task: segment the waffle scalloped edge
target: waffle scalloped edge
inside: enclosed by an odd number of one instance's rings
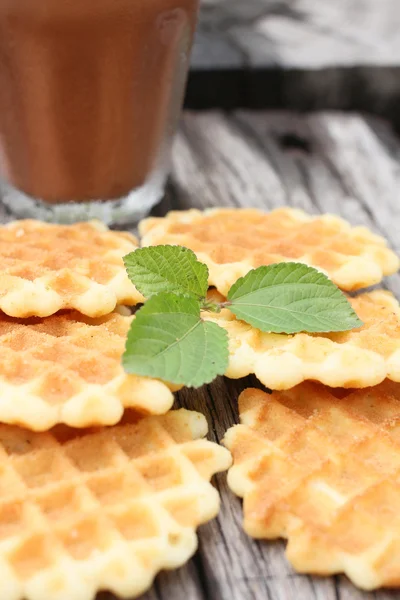
[[[379,283],[383,277],[394,273],[399,269],[400,261],[396,254],[388,248],[384,238],[373,233],[363,226],[352,227],[347,221],[335,215],[328,214],[312,217],[301,210],[287,207],[273,210],[269,213],[256,209],[228,209],[214,208],[201,211],[194,209],[186,211],[171,211],[165,218],[150,217],[141,222],[139,228],[142,246],[166,244],[181,245],[195,250],[199,260],[205,263],[209,269],[209,284],[216,287],[225,296],[233,284],[252,269],[261,265],[260,260],[254,263],[251,250],[245,247],[238,246],[243,255],[243,260],[220,263],[213,260],[209,253],[196,250],[193,246],[190,226],[204,222],[204,228],[207,233],[207,219],[220,218],[222,222],[225,216],[237,215],[242,234],[246,229],[246,214],[267,218],[269,214],[274,218],[281,216],[290,222],[298,224],[300,233],[305,224],[325,224],[336,229],[335,235],[347,236],[348,240],[357,245],[358,254],[345,253],[346,240],[344,236],[343,251],[327,250],[324,256],[322,246],[309,247],[303,255],[290,258],[283,253],[266,251],[268,258],[267,264],[285,261],[303,262],[326,272],[333,281],[341,288],[348,291],[364,288]],[[215,251],[217,244],[224,248],[224,232],[223,224],[217,238],[213,242],[211,251]],[[176,233],[169,230],[177,225],[188,226],[188,231]],[[282,231],[282,242],[285,243],[285,231]],[[323,268],[326,260],[329,264],[329,268]],[[207,244],[212,243],[207,237]]]
[[[91,319],[75,312],[67,312],[40,319],[15,320],[0,313],[0,422],[18,425],[37,431],[44,431],[60,423],[80,428],[96,425],[113,425],[121,419],[125,408],[132,408],[144,414],[163,414],[171,408],[174,400],[173,392],[179,388],[158,380],[126,373],[121,363],[127,333],[133,317],[115,312],[97,319]]]
[[[230,378],[237,379],[253,373],[267,387],[274,390],[289,389],[306,380],[315,380],[331,387],[362,388],[379,384],[386,378],[400,382],[400,307],[398,302],[390,292],[378,290],[349,299],[358,314],[365,324],[363,328],[344,333],[318,334],[301,333],[293,335],[264,333],[237,319],[226,308],[219,315],[205,313],[204,318],[221,326],[228,331],[230,355],[229,365],[225,375]]]
[[[0,488],[0,568],[3,600],[92,600],[98,590],[108,590],[122,597],[136,597],[150,587],[155,576],[161,569],[174,569],[185,563],[194,553],[197,547],[196,527],[217,516],[220,503],[218,491],[208,482],[214,473],[226,470],[231,464],[231,455],[225,448],[203,439],[207,432],[207,424],[203,415],[181,409],[160,417],[153,417],[92,432],[52,432],[37,434],[9,426],[0,426],[0,478],[8,484]]]
[[[335,397],[330,390],[318,384],[306,383],[286,392],[276,392],[271,395],[256,389],[246,389],[239,398],[241,424],[227,430],[223,443],[232,453],[234,463],[228,474],[228,485],[235,494],[243,498],[244,528],[250,536],[261,539],[287,538],[287,558],[298,572],[321,575],[344,573],[360,588],[370,590],[380,587],[400,587],[399,507],[400,503],[400,385],[386,380],[382,385]]]
[[[0,257],[2,264],[0,275],[0,309],[9,316],[24,318],[31,316],[45,317],[64,309],[74,309],[90,317],[97,317],[112,312],[119,303],[132,305],[143,302],[143,298],[128,278],[122,257],[138,247],[137,239],[129,233],[108,230],[106,226],[96,221],[71,225],[55,225],[32,220],[13,221],[0,227]]]

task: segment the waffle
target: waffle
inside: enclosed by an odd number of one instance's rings
[[[0,425],[0,564],[2,600],[92,600],[99,589],[107,589],[119,595],[132,598],[147,590],[158,570],[176,568],[189,559],[197,547],[196,527],[214,517],[219,510],[219,495],[209,482],[212,475],[229,467],[232,460],[227,450],[204,439],[207,429],[206,419],[198,413],[181,410],[159,417],[148,417],[141,420],[134,416],[126,423],[109,428],[79,432],[66,428],[48,433],[34,433],[6,425]]]
[[[254,373],[260,381],[270,389],[279,390],[289,389],[306,380],[315,380],[331,387],[362,388],[379,384],[386,378],[400,383],[400,305],[390,292],[378,290],[348,299],[364,324],[362,328],[343,333],[315,334],[302,333],[293,335],[264,333],[237,319],[226,308],[219,315],[206,313],[203,318],[217,323],[228,331],[230,351],[230,363],[225,376],[236,379]]]
[[[233,452],[234,464],[228,475],[229,486],[238,495],[244,498],[244,526],[248,534],[257,538],[288,538],[287,557],[297,571],[322,575],[344,572],[358,587],[372,589],[383,586],[400,587],[400,385],[386,381],[376,387],[333,395],[331,390],[316,383],[304,383],[287,392],[275,392],[269,395],[259,390],[248,389],[239,397],[241,424],[227,431],[224,443]]]
[[[195,210],[169,213],[166,218],[150,218],[143,221],[140,226],[142,245],[176,244],[191,248],[209,268],[209,283],[225,295],[236,280],[252,269],[264,265],[286,261],[302,262],[324,270],[337,285],[347,291],[363,288],[380,282],[383,276],[394,273],[399,267],[399,260],[393,252],[387,248],[386,241],[363,227],[352,227],[345,221],[333,215],[313,217],[297,209],[283,208],[267,213],[254,209],[212,209],[202,212]]]
[[[81,223],[70,226],[48,224],[32,220],[24,220],[0,226],[0,309],[8,315],[15,317],[44,316],[51,315],[62,309],[75,309],[82,313],[91,317],[97,317],[112,312],[117,304],[135,304],[144,300],[129,280],[122,260],[123,256],[137,248],[137,240],[130,233],[110,231],[99,222]]]
[[[143,413],[161,414],[172,408],[173,396],[168,386],[157,380],[126,374],[121,364],[121,356],[124,350],[126,337],[132,318],[115,313],[96,319],[91,319],[73,311],[59,314],[43,319],[37,318],[17,320],[0,313],[0,422],[24,426],[37,431],[43,431],[60,422],[75,427],[84,427],[94,425],[112,425],[119,421],[125,407],[131,407]]]

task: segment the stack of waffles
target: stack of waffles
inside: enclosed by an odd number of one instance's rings
[[[244,528],[253,538],[288,538],[287,556],[298,571],[321,574],[345,572],[358,586],[368,589],[400,583],[400,305],[390,293],[380,290],[359,292],[398,270],[399,261],[381,238],[332,216],[312,217],[290,208],[266,214],[255,210],[220,210],[171,213],[163,219],[147,219],[141,223],[142,245],[177,244],[191,248],[210,269],[210,293],[223,298],[236,279],[257,266],[284,261],[304,262],[323,270],[346,292],[356,292],[349,298],[365,326],[347,333],[279,335],[263,333],[236,319],[228,310],[203,316],[227,329],[230,347],[230,361],[226,376],[236,378],[253,373],[272,393],[248,388],[239,399],[241,423],[226,432],[224,447],[207,441],[206,417],[189,410],[172,410],[174,387],[167,382],[126,374],[120,362],[132,316],[127,308],[145,301],[126,276],[122,257],[139,247],[136,239],[128,233],[109,231],[97,222],[63,226],[23,220],[0,228],[0,572],[3,600],[92,600],[99,590],[109,590],[122,597],[134,598],[147,589],[160,569],[180,567],[196,551],[196,527],[217,515],[220,499],[210,481],[213,474],[231,468],[227,478],[233,492],[244,498]]]
[[[204,316],[227,330],[230,344],[230,363],[226,376],[236,378],[254,373],[269,390],[246,389],[239,399],[240,424],[227,431],[224,442],[232,453],[234,463],[228,474],[228,482],[232,491],[243,498],[244,528],[251,537],[267,539],[288,538],[287,555],[296,571],[324,575],[344,572],[358,586],[365,589],[400,585],[400,305],[391,293],[381,290],[361,291],[398,270],[399,261],[383,240],[362,227],[354,227],[334,216],[311,217],[298,210],[282,209],[266,214],[256,210],[214,210],[173,212],[163,219],[151,218],[141,223],[142,245],[177,244],[191,248],[208,267],[213,295],[224,296],[235,281],[254,267],[284,261],[303,262],[323,270],[343,291],[353,294],[348,298],[365,326],[347,333],[279,335],[264,333],[238,320],[228,310]]]
[[[58,226],[32,221],[22,221],[1,227],[0,236],[0,571],[2,600],[91,600],[99,589],[107,589],[123,597],[135,597],[148,588],[159,569],[180,567],[196,551],[196,527],[217,515],[220,497],[209,481],[214,473],[227,469],[232,462],[228,450],[206,440],[207,424],[203,415],[187,410],[170,411],[173,401],[172,388],[163,382],[125,374],[120,362],[132,316],[124,306],[144,301],[126,275],[121,257],[137,248],[137,241],[131,234],[112,232],[97,223]]]

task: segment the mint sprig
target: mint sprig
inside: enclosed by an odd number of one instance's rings
[[[265,332],[293,334],[301,332],[322,333],[345,331],[362,326],[361,322],[346,297],[328,277],[316,269],[300,263],[281,263],[254,269],[235,283],[230,289],[226,302],[219,303],[207,301],[206,296],[208,289],[208,268],[198,260],[192,251],[178,246],[155,246],[136,250],[124,258],[129,278],[147,300],[137,312],[130,329],[123,358],[123,366],[128,373],[157,378],[176,384],[197,387],[209,382],[227,370],[229,357],[227,332],[215,323],[202,321],[201,310],[217,312],[226,307],[240,319]]]

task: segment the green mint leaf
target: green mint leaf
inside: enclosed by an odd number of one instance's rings
[[[163,245],[143,248],[136,250],[124,257],[125,266],[130,279],[138,290],[147,298],[162,292],[172,292],[178,294],[190,295],[200,298],[205,297],[208,289],[208,267],[197,260],[196,255],[191,250],[178,246]]]
[[[218,375],[224,374],[227,368],[229,355],[227,332],[214,323],[202,321],[200,317],[200,302],[192,297],[178,296],[172,293],[161,293],[149,299],[137,313],[129,331],[122,365],[128,373],[156,378],[176,384],[197,387],[210,382]]]
[[[304,264],[288,262],[264,266],[251,271],[232,286],[228,294],[228,299],[232,304],[228,307],[238,318],[263,331],[267,332],[291,334],[301,332],[327,332],[346,331],[363,325],[346,297],[329,278],[317,270]]]

